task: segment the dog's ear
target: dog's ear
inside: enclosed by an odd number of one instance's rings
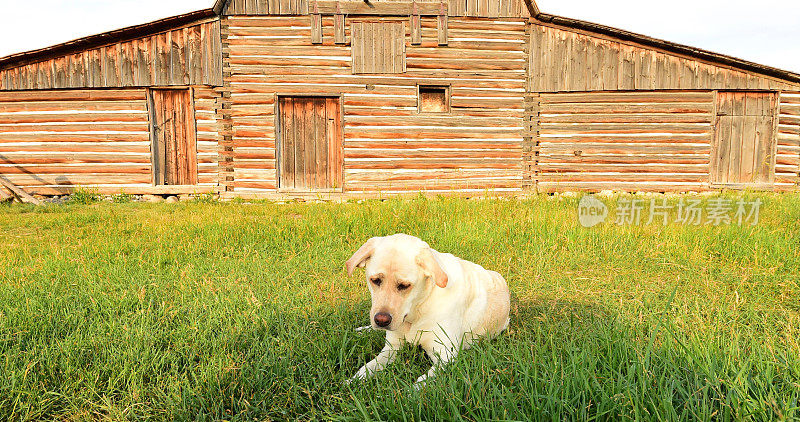
[[[373,237],[367,241],[355,252],[351,258],[346,261],[345,267],[351,277],[356,267],[364,267],[366,264],[366,260],[372,256],[375,250],[377,242],[381,238]]]
[[[431,248],[424,248],[416,258],[417,265],[425,271],[429,277],[432,277],[436,285],[441,288],[447,287],[448,277],[433,254]]]

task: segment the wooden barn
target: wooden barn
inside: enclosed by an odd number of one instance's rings
[[[218,0],[213,8],[77,40],[0,59],[0,177],[33,194],[59,195],[83,186],[103,193],[164,194],[218,192],[224,196],[277,197],[300,195],[359,197],[413,192],[514,194],[570,190],[693,191],[724,189],[798,190],[800,186],[800,74],[595,24],[541,13],[533,0]]]

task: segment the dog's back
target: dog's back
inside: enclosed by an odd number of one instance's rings
[[[466,316],[466,322],[475,337],[484,337],[492,338],[499,334],[506,329],[509,323],[510,301],[509,288],[504,278],[497,272],[488,270],[477,264],[457,257],[451,254],[437,253],[445,267],[453,268],[456,264],[460,268],[463,282],[469,285],[468,289],[471,293]]]

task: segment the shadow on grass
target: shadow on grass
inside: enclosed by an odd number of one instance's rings
[[[405,347],[394,364],[373,379],[348,385],[342,383],[383,347],[382,332],[355,333],[354,328],[366,324],[369,306],[367,302],[312,313],[280,310],[266,305],[253,312],[230,315],[226,320],[203,322],[195,332],[181,329],[198,318],[189,312],[166,325],[137,327],[148,339],[110,334],[119,346],[60,343],[45,351],[27,351],[5,340],[0,351],[11,358],[5,367],[18,375],[32,359],[38,362],[34,369],[5,383],[0,391],[7,400],[0,400],[0,417],[46,419],[89,415],[93,417],[250,420],[275,419],[411,420],[650,419],[690,420],[797,417],[798,379],[773,356],[731,341],[685,336],[674,339],[667,324],[661,333],[654,333],[654,324],[628,321],[594,303],[553,300],[522,301],[514,299],[511,329],[493,341],[484,341],[465,351],[420,392],[411,385],[431,364],[420,349]],[[66,374],[66,367],[79,367],[80,380]]]

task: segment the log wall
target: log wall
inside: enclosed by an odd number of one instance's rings
[[[534,23],[530,35],[531,71],[530,91],[535,92],[549,92],[635,90],[651,91],[658,90],[769,89],[775,90],[786,89],[797,90],[800,86],[772,78],[703,62],[687,57],[594,34],[584,33],[574,29]]]
[[[217,191],[220,185],[221,137],[221,117],[219,111],[221,96],[216,89],[205,87],[194,87],[193,92],[197,134],[197,155],[198,187],[200,192]]]
[[[797,189],[800,185],[800,92],[782,92],[780,99],[780,115],[778,125],[776,160],[776,184],[779,189]]]
[[[0,92],[0,173],[14,183],[31,193],[49,195],[69,193],[79,186],[94,189],[101,193],[170,193],[169,187],[155,187],[152,182],[151,149],[146,93],[145,89],[115,89],[111,90],[77,90]],[[215,101],[216,93],[204,88],[195,90],[198,136],[198,167],[200,183],[195,191],[201,192],[215,190],[218,181]]]
[[[715,95],[712,91],[704,92],[592,93],[570,93],[534,95],[528,100],[534,111],[531,119],[532,143],[526,150],[526,179],[531,183],[538,181],[538,189],[542,191],[588,190],[673,191],[698,191],[709,189],[709,167],[713,125]]]
[[[267,192],[276,190],[275,149],[275,95],[328,95],[341,97],[344,111],[344,185],[347,192],[395,192],[424,190],[437,191],[520,190],[522,177],[521,158],[526,66],[526,27],[524,19],[499,20],[467,18],[449,18],[449,46],[438,46],[436,17],[422,17],[422,45],[411,45],[408,18],[403,19],[406,33],[407,71],[400,74],[352,75],[350,45],[335,45],[333,17],[323,17],[323,45],[312,45],[309,17],[227,17],[223,24],[224,51],[231,56],[225,65],[231,75],[223,96],[230,95],[232,179],[224,183],[235,192]],[[417,113],[417,84],[450,85],[451,113],[438,115]],[[347,40],[350,41],[349,22],[355,18],[348,17]]]
[[[206,85],[217,86],[222,84],[222,62],[220,48],[219,20],[214,20],[128,41],[120,42],[22,66],[0,70],[0,90],[42,90],[68,88],[104,88],[166,86]]]
[[[491,18],[504,17],[528,17],[530,14],[523,0],[449,0],[444,2],[448,5],[448,12],[449,16],[466,17],[487,17]],[[313,8],[314,0],[230,0],[223,12],[224,15],[306,15]],[[373,3],[373,7],[380,7],[385,4],[398,3],[410,3],[410,1],[387,0]],[[440,3],[440,0],[419,0],[418,3]],[[364,4],[361,0],[342,1],[342,3]]]

